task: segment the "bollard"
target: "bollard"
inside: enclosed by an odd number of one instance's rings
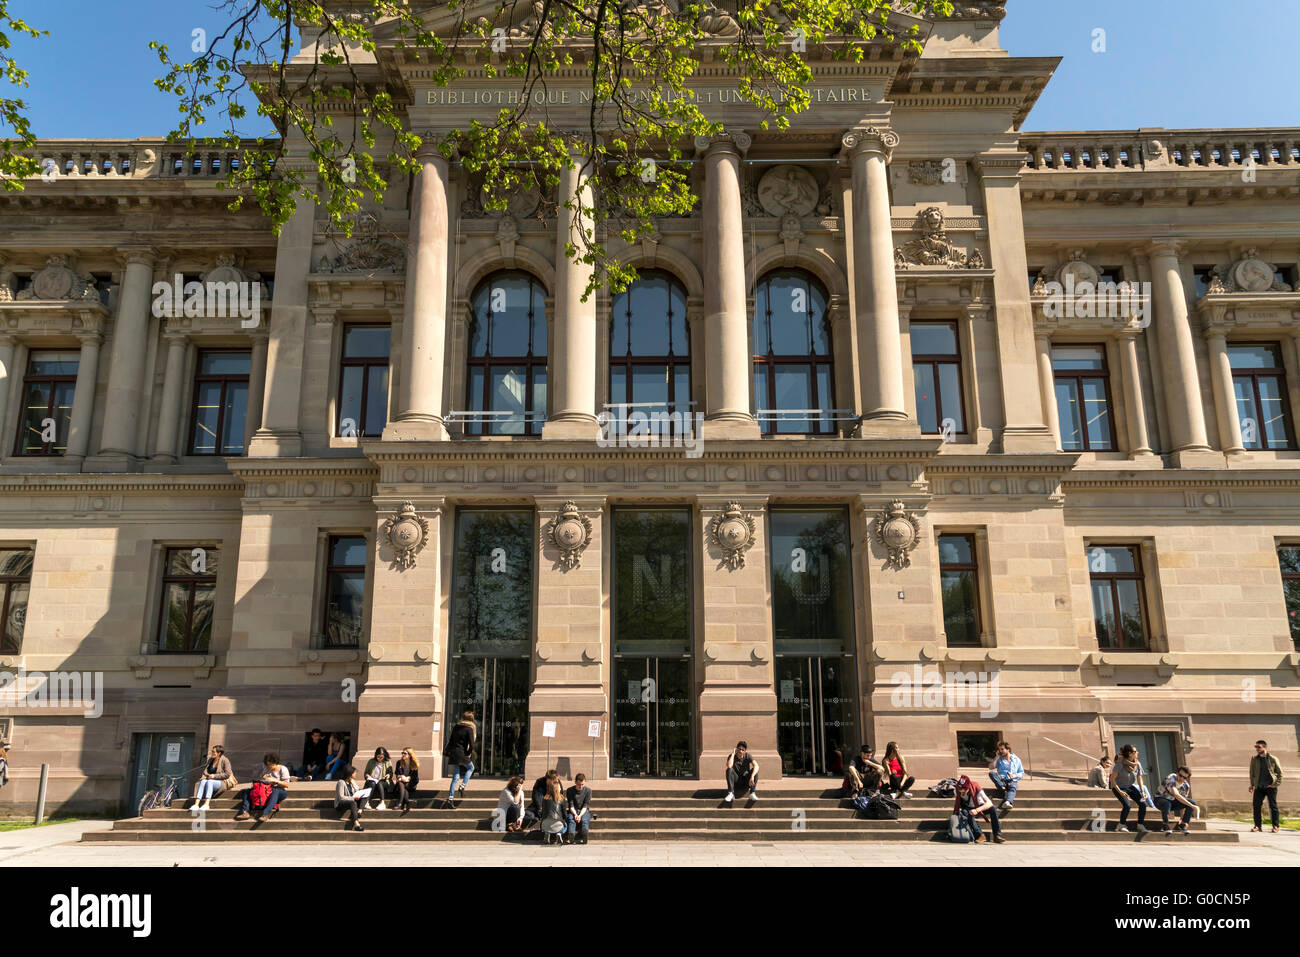
[[[48,763],[41,764],[41,770],[37,801],[35,821],[35,825],[39,826],[43,821],[47,788],[48,783],[49,767]]]

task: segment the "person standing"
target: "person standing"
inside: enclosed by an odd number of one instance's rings
[[[751,800],[758,800],[757,790],[759,764],[748,752],[747,742],[742,740],[738,742],[734,750],[728,757],[725,769],[727,788],[728,789],[723,801],[730,803],[734,800],[737,792],[749,791]]]
[[[906,762],[896,742],[890,741],[886,746],[883,763],[889,777],[888,788],[893,799],[897,800],[900,796],[911,797],[909,789],[915,781],[914,777],[908,775]]]
[[[576,774],[574,785],[567,789],[565,795],[568,806],[568,812],[565,835],[565,842],[587,844],[590,816],[591,789],[585,785],[585,773]]]
[[[1007,742],[1003,741],[998,743],[996,751],[997,756],[991,767],[990,777],[994,785],[1002,789],[1005,797],[998,808],[1002,811],[1010,810],[1013,806],[1019,784],[1025,773],[1021,760],[1015,755]]]
[[[1256,754],[1252,757],[1250,765],[1250,784],[1249,791],[1252,795],[1254,825],[1251,831],[1256,832],[1262,831],[1262,804],[1266,798],[1269,804],[1272,833],[1279,833],[1280,819],[1277,797],[1278,788],[1283,776],[1281,767],[1275,757],[1270,754],[1266,740],[1260,740],[1255,743]]]
[[[472,757],[477,735],[477,731],[472,711],[467,710],[462,713],[460,721],[455,725],[449,735],[444,752],[448,762],[448,773],[450,780],[448,796],[444,806],[453,806],[458,793],[463,797],[475,769]]]
[[[403,750],[393,770],[393,777],[397,803],[402,813],[409,812],[411,799],[415,796],[419,780],[419,763],[415,753],[408,748]]]
[[[1137,831],[1145,834],[1148,830],[1144,824],[1147,808],[1146,797],[1143,792],[1142,769],[1136,747],[1131,744],[1124,744],[1119,753],[1119,757],[1110,776],[1110,785],[1113,792],[1121,803],[1121,814],[1119,823],[1116,828],[1116,832],[1128,832],[1127,819],[1135,801],[1138,809]]]
[[[212,745],[209,760],[200,779],[196,784],[193,808],[210,811],[210,799],[227,786],[227,782],[234,776],[230,761],[224,754],[224,748],[220,745]]]

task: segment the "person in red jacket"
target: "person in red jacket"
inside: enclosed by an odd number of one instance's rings
[[[1006,843],[1002,835],[997,810],[981,786],[973,781],[967,775],[963,775],[957,780],[954,811],[963,816],[969,829],[975,836],[974,843],[984,843],[986,839],[976,820],[977,816],[987,815],[995,843]]]

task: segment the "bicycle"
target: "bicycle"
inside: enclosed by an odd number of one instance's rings
[[[145,812],[160,806],[170,808],[179,790],[179,782],[185,778],[185,773],[176,775],[161,775],[157,787],[147,790],[140,800],[138,807],[138,816],[143,817]]]

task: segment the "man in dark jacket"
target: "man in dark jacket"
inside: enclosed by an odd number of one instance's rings
[[[328,756],[328,744],[321,729],[313,728],[303,750],[302,764],[294,773],[295,777],[309,781],[315,778],[323,777]]]
[[[565,794],[568,805],[568,815],[565,834],[566,843],[587,843],[590,817],[590,808],[591,790],[585,784],[585,775],[580,773],[575,776],[575,784],[566,790]]]
[[[1269,752],[1266,740],[1258,740],[1255,745],[1256,754],[1250,761],[1250,785],[1249,790],[1252,795],[1254,825],[1252,831],[1262,831],[1262,806],[1264,799],[1268,800],[1273,834],[1279,832],[1280,818],[1277,797],[1278,787],[1282,779],[1282,769],[1277,761]]]

